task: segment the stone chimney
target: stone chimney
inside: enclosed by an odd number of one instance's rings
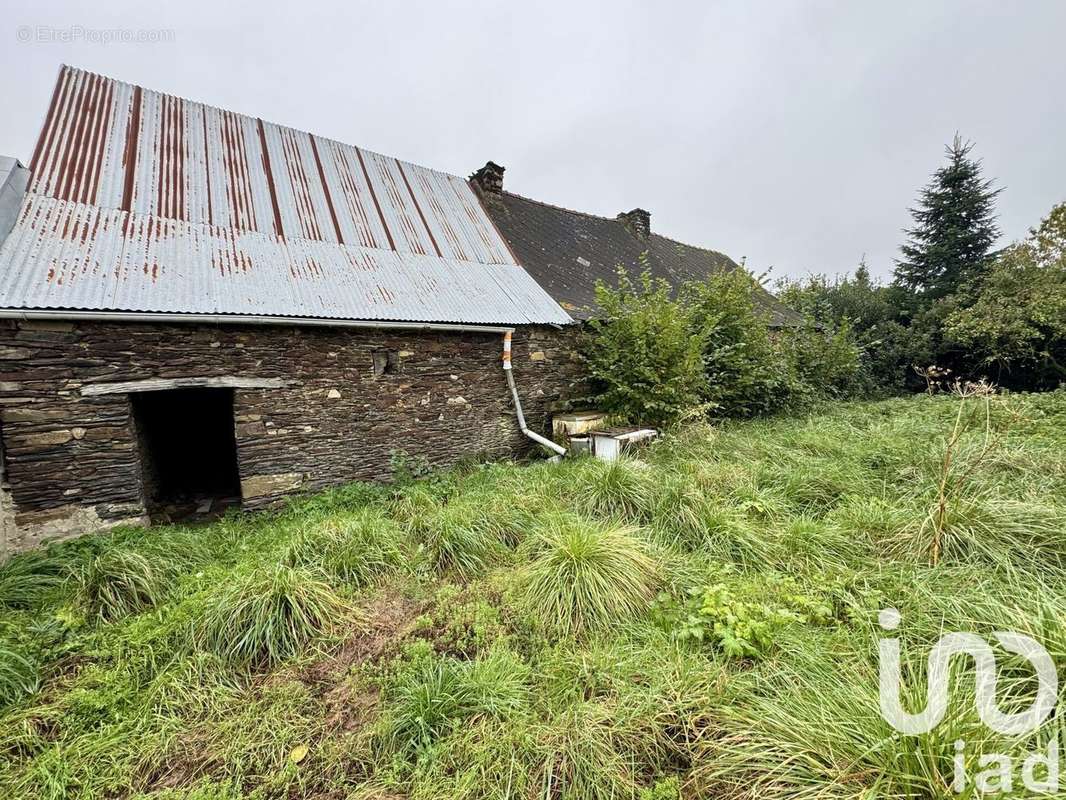
[[[500,194],[502,191],[505,168],[497,164],[492,161],[488,161],[485,165],[470,176],[470,180],[484,192],[495,194]]]
[[[648,238],[651,234],[650,225],[650,212],[637,208],[628,212],[620,213],[617,218],[628,228],[630,232],[638,238],[643,240]]]

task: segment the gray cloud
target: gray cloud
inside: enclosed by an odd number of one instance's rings
[[[508,166],[507,189],[560,205],[610,216],[638,205],[649,209],[657,232],[712,247],[777,275],[848,271],[864,253],[874,272],[888,274],[917,191],[942,160],[942,147],[957,130],[975,141],[988,173],[1006,187],[998,205],[1005,238],[1017,238],[1055,203],[1066,199],[1066,59],[1062,55],[1066,2],[825,2],[547,3],[531,8],[506,3],[448,2],[343,3],[318,7],[267,0],[243,5],[185,2],[157,9],[142,3],[111,3],[90,9],[72,0],[8,2],[0,63],[5,88],[0,153],[29,159],[60,62],[276,121],[463,175],[491,158]],[[114,29],[172,32],[172,41],[149,43],[87,41],[97,32]],[[78,26],[85,30],[75,42],[37,41],[41,27],[78,37]]]

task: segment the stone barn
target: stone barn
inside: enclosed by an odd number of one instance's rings
[[[466,457],[509,456],[530,447],[581,372],[567,345],[570,317],[524,269],[466,180],[335,141],[65,67],[61,71],[28,169],[11,159],[0,160],[0,431],[3,471],[0,514],[4,552],[119,523],[144,523],[193,508],[264,507],[289,494],[354,480],[387,478],[396,453],[446,466]]]

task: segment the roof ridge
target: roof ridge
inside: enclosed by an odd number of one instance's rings
[[[589,218],[612,222],[621,222],[615,217],[608,217],[577,210],[529,197],[507,190],[502,190],[501,193],[542,206]]]
[[[501,194],[505,194],[530,203],[587,218],[609,222],[614,222],[624,226],[623,222],[616,217],[609,217],[577,210],[529,197],[507,190],[502,190]],[[679,246],[708,253],[725,259],[734,265],[739,266],[739,263],[723,252],[699,245],[695,245],[652,231],[650,235]]]
[[[143,92],[149,92],[222,113],[231,114],[261,121],[265,124],[313,137],[322,141],[353,148],[367,154],[392,159],[404,165],[408,165],[449,177],[465,181],[466,179],[456,173],[449,172],[426,166],[422,164],[329,136],[324,135],[299,127],[263,118],[255,114],[224,107],[217,104],[195,99],[179,94],[161,90],[117,78],[87,69],[67,64],[60,64],[60,75],[64,69],[135,89],[139,89]]]

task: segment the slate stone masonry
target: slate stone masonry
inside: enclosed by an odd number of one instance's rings
[[[243,507],[253,509],[269,506],[289,493],[311,491],[354,480],[389,479],[391,454],[398,450],[441,467],[467,457],[502,458],[526,452],[531,444],[518,430],[500,362],[501,336],[494,334],[302,327],[119,324],[104,322],[0,322],[0,437],[3,445],[4,497],[0,499],[0,551],[14,552],[34,546],[43,538],[64,537],[115,524],[147,521],[140,451],[128,394],[82,395],[85,387],[148,379],[205,378],[283,379],[284,388],[234,388],[234,418]],[[574,353],[576,328],[519,327],[513,342],[515,376],[529,425],[544,434],[550,432],[550,415],[581,393],[582,366]]]

